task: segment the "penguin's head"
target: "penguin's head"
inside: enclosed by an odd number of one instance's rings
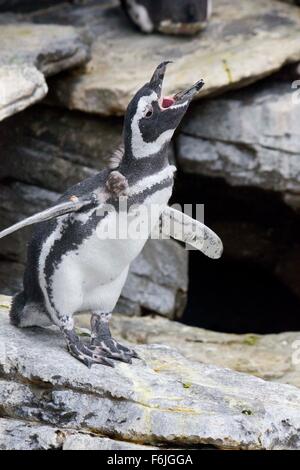
[[[147,83],[138,91],[129,104],[125,116],[124,129],[125,145],[131,149],[132,156],[137,159],[156,154],[161,152],[170,141],[175,131],[185,114],[194,95],[205,85],[203,80],[198,81],[191,87],[172,96],[163,96],[162,89],[166,67],[169,62],[162,62],[155,70],[150,81]]]
[[[211,14],[211,4],[212,0],[164,0],[159,2],[151,0],[121,0],[122,5],[129,17],[142,32],[149,33],[156,31],[166,34],[193,35],[204,28],[208,19]]]

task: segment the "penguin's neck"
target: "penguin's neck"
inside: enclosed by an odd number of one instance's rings
[[[153,175],[160,172],[165,168],[169,166],[168,153],[169,155],[169,144],[167,144],[163,147],[157,152],[148,156],[143,155],[140,159],[137,155],[133,155],[132,150],[130,143],[124,139],[124,155],[121,163],[119,167],[119,171],[128,179],[129,186],[146,177]]]

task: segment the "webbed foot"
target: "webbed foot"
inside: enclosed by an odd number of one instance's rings
[[[132,362],[132,358],[139,358],[136,352],[132,349],[128,347],[122,345],[112,338],[111,333],[109,327],[109,321],[112,314],[100,313],[93,313],[91,317],[91,329],[92,333],[90,346],[97,352],[97,351],[106,353],[107,357],[121,361],[131,364]]]
[[[100,337],[92,339],[91,344],[91,348],[94,348],[95,351],[104,351],[108,357],[114,359],[131,364],[132,362],[132,358],[139,358],[137,354],[134,350],[120,344],[114,338],[110,337],[103,338]]]
[[[114,367],[114,363],[109,357],[107,353],[104,349],[90,347],[82,342],[73,330],[64,330],[63,332],[67,342],[68,349],[71,355],[83,363],[90,368],[94,364],[100,364],[112,367]]]

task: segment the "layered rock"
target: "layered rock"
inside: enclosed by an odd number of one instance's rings
[[[114,368],[95,366],[89,369],[68,354],[61,336],[56,331],[37,329],[20,330],[9,325],[7,311],[2,309],[0,315],[0,398],[2,417],[55,428],[47,439],[55,445],[60,436],[54,434],[56,429],[92,432],[108,438],[112,437],[132,443],[137,442],[148,445],[182,446],[191,447],[210,444],[220,448],[247,449],[299,449],[300,391],[295,387],[283,384],[267,382],[257,378],[215,366],[197,363],[186,359],[178,352],[165,346],[153,345],[136,347],[142,360],[135,359],[132,365],[117,362]]]
[[[163,60],[175,60],[174,64],[169,68],[167,82],[168,92],[173,92],[189,86],[200,78],[205,78],[206,86],[199,96],[203,96],[250,83],[273,72],[289,62],[294,62],[300,59],[300,13],[298,8],[277,1],[269,0],[246,2],[238,0],[220,0],[214,3],[214,11],[207,28],[203,32],[192,39],[186,40],[180,37],[162,37],[158,35],[143,35],[131,27],[116,1],[74,7],[66,5],[56,9],[31,15],[29,20],[39,22],[58,22],[82,28],[92,40],[91,60],[83,69],[51,81],[52,98],[69,108],[106,115],[123,114],[130,99],[135,92],[151,75],[155,66]]]
[[[213,99],[194,107],[184,124],[178,140],[178,162],[183,171],[224,178],[230,185],[241,186],[254,186],[267,190],[275,191],[281,194],[286,202],[293,207],[298,207],[300,199],[300,136],[298,123],[300,118],[300,106],[297,99],[297,90],[292,88],[289,82],[267,82],[261,85],[247,88],[241,91],[229,94],[223,97]]]
[[[0,418],[0,449],[3,450],[145,450],[156,449],[156,447],[136,444],[128,442],[125,442],[99,436],[91,431],[89,432],[76,431],[72,429],[39,424],[34,422],[28,422],[16,419],[12,419]]]
[[[34,10],[38,7],[36,1],[32,0],[0,0],[0,11],[7,12],[7,11],[12,12],[26,12]],[[43,0],[42,4],[43,8],[45,8],[56,4],[60,2],[64,2],[71,1],[73,0]]]
[[[11,178],[27,183],[40,186],[51,191],[62,192],[68,187],[83,179],[93,175],[107,164],[107,160],[115,149],[120,145],[122,136],[122,123],[118,120],[102,120],[78,113],[67,112],[60,110],[37,106],[19,115],[13,117],[2,124],[0,130],[0,136],[3,143],[3,151],[0,163],[0,179]]]
[[[47,94],[48,88],[44,77],[52,75],[72,67],[80,65],[86,62],[88,58],[88,48],[76,30],[71,26],[33,24],[27,21],[19,21],[18,17],[3,14],[0,18],[0,40],[1,44],[0,59],[0,121],[13,114],[17,113],[35,102],[40,100]]]
[[[122,315],[114,315],[111,320],[113,334],[121,340],[125,340],[135,344],[146,345],[154,343],[163,344],[175,348],[188,359],[205,364],[213,364],[260,377],[266,380],[284,383],[300,387],[300,332],[286,332],[278,334],[259,335],[250,333],[241,335],[216,332],[185,325],[159,317],[128,318]],[[78,318],[78,324],[88,328],[88,317],[84,315]]]

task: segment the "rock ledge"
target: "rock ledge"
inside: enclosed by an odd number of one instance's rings
[[[137,348],[142,360],[135,360],[133,365],[117,363],[114,369],[95,365],[90,370],[71,357],[66,351],[62,338],[56,331],[36,329],[19,330],[9,325],[7,308],[3,307],[0,313],[0,364],[1,376],[0,387],[1,425],[5,430],[10,425],[10,431],[2,439],[1,448],[13,448],[18,446],[18,430],[28,434],[34,425],[48,436],[43,445],[62,448],[65,444],[60,444],[60,437],[74,433],[72,448],[85,447],[79,433],[85,434],[82,438],[89,441],[89,448],[102,448],[115,448],[115,440],[126,441],[122,446],[137,444],[144,445],[192,447],[210,444],[220,448],[247,449],[300,449],[300,390],[292,386],[266,382],[260,379],[226,369],[189,361],[173,349],[158,345],[141,346]],[[34,448],[42,447],[40,435],[37,430]],[[16,425],[13,429],[13,419]]]

